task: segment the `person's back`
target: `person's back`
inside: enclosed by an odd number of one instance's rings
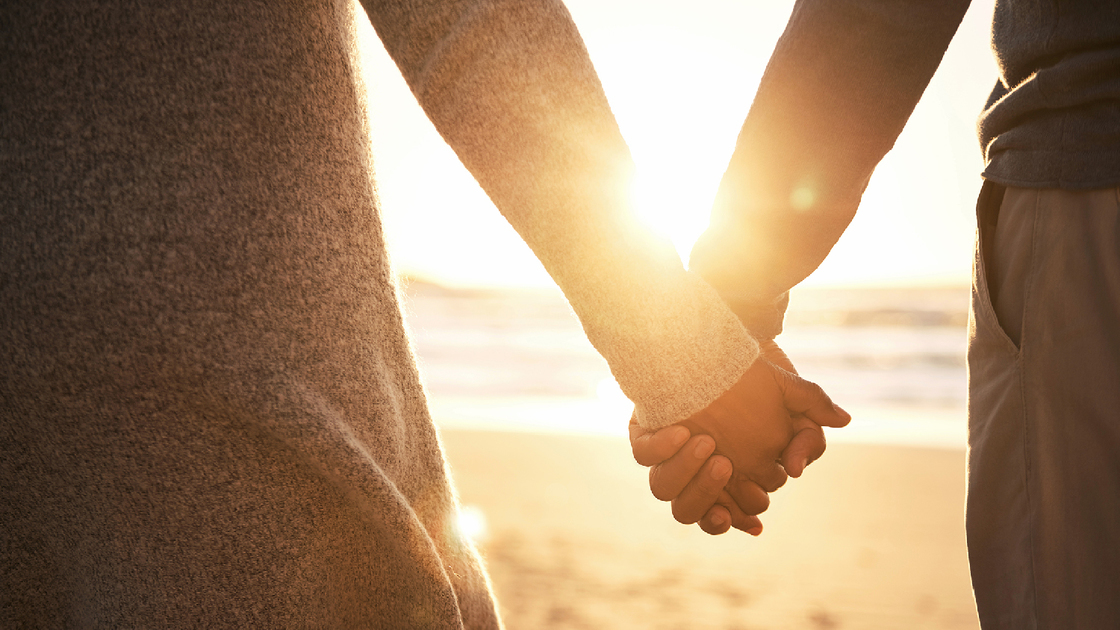
[[[1105,0],[1066,0],[1059,2],[997,0],[991,39],[1001,75],[980,118],[979,131],[985,156],[984,185],[977,208],[979,232],[969,353],[969,482],[967,520],[970,566],[981,621],[985,628],[1094,628],[1120,625],[1120,601],[1114,595],[1120,577],[1120,555],[1113,544],[1120,531],[1120,511],[1114,498],[1120,493],[1120,425],[1116,411],[1120,399],[1120,257],[1120,13],[1120,4]]]
[[[979,130],[986,163],[984,178],[1009,186],[1079,190],[1110,188],[1120,184],[1120,4],[1109,0],[1065,0],[1057,2],[1036,2],[1032,0],[997,0],[992,29],[992,44],[1001,75],[980,119]]]
[[[353,72],[350,3],[238,2],[130,3],[8,3],[0,36],[0,209],[2,415],[0,431],[5,561],[0,572],[0,618],[13,627],[225,624],[238,627],[357,626],[378,618],[393,626],[457,627],[460,610],[470,625],[497,625],[485,578],[469,545],[449,527],[454,501],[403,329],[376,213],[361,95]]]
[[[457,506],[405,333],[380,229],[366,130],[363,87],[354,74],[355,3],[345,0],[143,3],[58,0],[0,6],[0,340],[0,618],[14,626],[495,627],[499,624],[486,576],[471,545],[454,526]],[[779,392],[757,344],[710,286],[684,269],[672,244],[641,227],[626,202],[633,163],[571,16],[559,0],[526,3],[501,0],[387,0],[364,5],[374,27],[429,118],[560,286],[646,428],[657,429],[702,413],[717,403],[736,405],[740,382],[766,393],[778,440],[747,452],[778,487],[786,474],[776,462],[794,431],[782,396],[806,393],[838,427],[843,422],[819,388],[798,380]],[[759,520],[741,514],[735,526],[751,529]]]
[[[979,121],[986,180],[978,205],[979,234],[969,338],[969,483],[967,521],[970,565],[980,618],[985,628],[1110,627],[1120,625],[1120,600],[1113,595],[1120,578],[1120,555],[1113,541],[1120,530],[1120,425],[1116,411],[1120,406],[1120,140],[1120,4],[1109,0],[996,0],[992,40],[1002,74]],[[967,0],[889,2],[830,0],[801,0],[774,50],[717,195],[711,226],[693,248],[690,267],[711,283],[757,336],[767,338],[780,334],[789,291],[823,261],[854,215],[876,165],[891,148],[936,69],[968,6]]]

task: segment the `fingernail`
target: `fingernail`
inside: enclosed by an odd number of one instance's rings
[[[714,443],[708,439],[698,441],[694,449],[694,455],[698,458],[706,458],[714,451]]]
[[[761,524],[757,525],[757,526],[750,528],[746,530],[748,534],[755,537],[759,536],[762,532],[763,528]]]
[[[835,411],[842,417],[846,420],[851,421],[851,415],[846,411],[838,405],[837,406],[834,402],[833,406]]]
[[[728,462],[721,458],[713,463],[710,469],[710,474],[712,478],[718,480],[727,477],[730,473],[730,466]]]
[[[799,477],[803,473],[807,466],[808,466],[809,462],[807,456],[801,460],[799,468],[797,470]]]
[[[689,439],[690,433],[685,427],[675,427],[671,433],[670,439],[672,446],[679,448]]]
[[[726,516],[722,512],[718,512],[710,517],[711,523],[717,527],[721,527],[725,525],[727,521]]]

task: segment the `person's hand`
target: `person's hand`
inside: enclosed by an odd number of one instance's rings
[[[826,445],[825,438],[822,427],[801,413],[792,414],[795,434],[786,450],[782,454],[781,463],[790,477],[799,478],[808,465],[823,455]],[[759,341],[761,358],[795,375],[799,374],[792,362],[774,339]],[[850,420],[850,416],[842,410],[844,416]]]
[[[698,523],[701,529],[711,534],[721,534],[733,527],[757,536],[762,530],[762,524],[756,515],[746,514],[724,489],[732,474],[731,461],[721,455],[713,455],[716,441],[707,435],[692,436],[688,429],[680,425],[673,425],[654,432],[646,432],[632,416],[629,426],[630,439],[635,459],[642,465],[650,467],[650,488],[655,497],[664,501],[671,501],[673,515],[680,522],[686,524]],[[768,503],[768,495],[759,487],[760,500]]]
[[[796,424],[791,414],[801,414],[821,426],[844,426],[850,418],[836,407],[820,387],[763,359],[755,362],[732,388],[703,410],[681,422],[693,435],[706,434],[715,439],[717,453],[728,456],[734,468],[732,480],[726,488],[737,504],[747,513],[755,513],[760,504],[756,486],[773,493],[786,482],[788,475],[779,460],[796,433]]]
[[[762,522],[754,515],[748,515],[734,502],[724,487],[731,477],[731,461],[721,455],[713,455],[716,442],[708,435],[693,436],[683,425],[673,425],[654,432],[647,432],[631,418],[629,430],[634,457],[642,465],[650,467],[650,489],[658,499],[672,502],[673,514],[681,522],[687,524],[697,523],[702,530],[713,535],[725,533],[732,527],[757,536],[762,530]],[[825,439],[821,427],[801,414],[794,418],[796,432],[789,446],[782,454],[782,465],[790,476],[799,478],[807,465],[821,456],[825,449]],[[755,493],[758,515],[768,507],[770,496],[755,483]]]
[[[761,530],[761,522],[753,516],[768,508],[769,499],[765,491],[750,476],[738,475],[729,492],[723,485],[730,479],[729,460],[719,455],[709,456],[716,444],[706,435],[694,435],[678,424],[653,433],[646,432],[632,420],[630,427],[631,443],[636,460],[643,465],[651,466],[650,484],[653,494],[663,500],[673,500],[673,515],[683,523],[698,522],[702,529],[711,534],[720,534],[732,527],[757,535]],[[785,473],[798,478],[807,465],[819,457],[825,449],[824,435],[814,417],[831,426],[844,426],[851,417],[834,406],[820,388],[796,377],[796,371],[784,353],[772,340],[762,343],[763,359],[782,369],[771,371],[775,383],[781,386],[782,403],[795,412],[788,420],[788,430],[792,437],[781,454],[778,468],[773,461],[764,467],[770,476],[768,482],[773,489],[785,482]],[[749,385],[747,373],[733,391]],[[718,403],[734,398],[729,391]],[[712,405],[726,412],[727,406]],[[713,420],[709,416],[700,423]]]

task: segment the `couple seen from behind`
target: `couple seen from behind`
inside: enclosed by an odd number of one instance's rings
[[[740,133],[705,232],[685,268],[673,247],[637,222],[627,201],[634,165],[577,29],[561,0],[190,0],[174,1],[20,0],[0,7],[0,334],[0,625],[13,628],[114,627],[500,628],[501,622],[481,559],[454,523],[459,508],[406,334],[379,221],[355,23],[368,19],[435,127],[558,284],[636,411],[630,426],[634,457],[651,469],[651,491],[671,503],[673,517],[716,535],[734,528],[758,535],[770,495],[825,452],[823,426],[842,427],[851,419],[817,385],[802,379],[776,343],[791,289],[818,267],[854,216],[867,181],[906,123],[968,7],[967,0],[797,0]],[[1120,626],[1120,421],[1120,5],[1109,0],[996,0],[991,39],[1001,74],[977,125],[984,161],[969,337],[969,468],[966,524],[970,568],[981,626],[993,628],[1106,628]]]

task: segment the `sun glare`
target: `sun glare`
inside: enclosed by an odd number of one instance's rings
[[[674,4],[568,0],[637,167],[631,198],[635,212],[649,227],[672,241],[683,260],[707,225],[712,201],[776,38],[788,18],[791,3],[708,2],[681,12]],[[878,168],[855,221],[822,267],[806,281],[812,284],[909,283],[922,280],[956,283],[967,282],[973,224],[970,208],[980,181],[971,121],[996,71],[975,61],[986,58],[985,17],[979,14],[976,40],[964,38],[960,54],[951,47],[945,63],[892,151]],[[370,95],[371,127],[386,238],[396,269],[454,286],[553,286],[542,266],[504,220],[425,117],[367,22],[357,21]],[[793,208],[809,208],[817,199],[810,188],[790,196]]]
[[[460,532],[465,536],[475,542],[482,542],[487,537],[487,524],[485,516],[482,510],[475,506],[464,506],[460,508],[457,520],[457,525]]]
[[[631,149],[638,169],[631,196],[636,214],[651,228],[672,241],[684,260],[694,242],[707,226],[711,204],[757,81],[757,77],[742,77],[735,59],[741,55],[705,38],[690,39],[678,32],[648,26],[615,32],[612,39],[592,48],[596,64],[615,115]],[[740,74],[740,81],[728,82],[726,76]],[[644,60],[640,66],[632,63],[636,57]],[[676,43],[672,47],[664,45],[668,40]]]

